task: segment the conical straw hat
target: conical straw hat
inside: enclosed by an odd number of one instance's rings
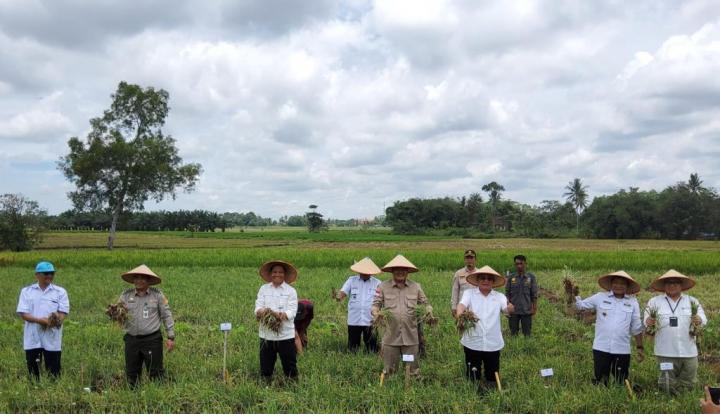
[[[354,264],[350,268],[350,270],[358,274],[369,275],[376,275],[382,272],[382,271],[369,257],[365,257],[365,258]]]
[[[490,275],[494,277],[493,287],[495,288],[504,286],[506,281],[505,277],[501,275],[489,266],[486,265],[481,268],[475,270],[468,274],[466,278],[467,282],[475,286],[479,286],[479,279],[478,279],[480,275]]]
[[[682,288],[682,292],[688,290],[695,286],[696,283],[694,279],[682,274],[675,270],[671,269],[664,274],[653,281],[650,286],[653,290],[663,292],[665,291],[664,286],[665,280],[673,278],[680,279]]]
[[[382,269],[383,272],[391,272],[395,268],[403,268],[407,269],[409,273],[418,272],[419,270],[418,268],[402,255],[398,254],[398,255],[385,265]]]
[[[298,271],[291,263],[279,260],[272,260],[267,262],[266,262],[260,267],[259,272],[261,278],[267,282],[271,282],[271,272],[272,268],[276,265],[282,266],[285,270],[285,282],[289,284],[294,282],[298,276]]]
[[[598,279],[598,283],[600,287],[608,291],[611,291],[611,282],[614,277],[620,277],[625,279],[628,281],[627,292],[629,294],[634,294],[638,293],[641,289],[640,284],[636,281],[624,271],[618,271],[602,276]]]
[[[161,278],[153,272],[150,268],[143,264],[121,275],[123,280],[129,283],[134,283],[134,276],[139,275],[147,276],[149,278],[148,283],[150,285],[156,285],[161,283]]]

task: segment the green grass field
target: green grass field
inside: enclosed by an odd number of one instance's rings
[[[644,286],[670,267],[698,278],[698,286],[690,292],[702,301],[710,320],[702,343],[701,382],[718,384],[720,376],[720,288],[716,282],[720,266],[720,245],[716,242],[541,240],[472,240],[393,236],[383,232],[355,232],[351,235],[331,231],[321,240],[280,232],[282,237],[260,238],[244,233],[209,234],[203,237],[181,233],[121,233],[118,238],[119,248],[110,253],[101,248],[107,235],[100,233],[52,233],[42,249],[26,253],[0,253],[0,278],[9,286],[0,303],[0,412],[405,412],[593,412],[666,413],[696,412],[700,390],[673,398],[656,391],[657,364],[652,356],[652,343],[645,347],[649,356],[643,363],[632,362],[630,380],[641,389],[635,401],[630,400],[624,388],[591,386],[593,327],[564,315],[562,306],[542,297],[532,339],[507,337],[500,364],[504,391],[478,396],[463,376],[463,354],[448,311],[452,273],[462,265],[462,249],[476,248],[479,262],[503,271],[509,268],[514,254],[525,253],[542,287],[562,296],[562,267],[567,264],[575,271],[584,297],[597,291],[596,277],[610,270],[625,269]],[[351,262],[369,254],[380,266],[400,251],[422,269],[411,277],[420,282],[441,319],[439,327],[428,329],[429,355],[421,361],[423,379],[405,390],[402,376],[389,379],[382,388],[378,385],[382,364],[378,356],[346,353],[346,305],[330,300],[330,289],[340,287],[348,275]],[[169,298],[176,318],[177,350],[166,356],[167,382],[149,383],[133,393],[123,383],[122,330],[108,321],[102,310],[128,286],[118,275],[140,263],[146,263],[165,279],[161,287]],[[299,384],[263,386],[258,380],[258,337],[253,312],[255,296],[261,283],[256,267],[270,258],[284,258],[296,264],[301,274],[295,285],[300,297],[314,300],[317,314],[310,328],[310,348],[298,361],[301,378]],[[22,348],[22,323],[14,313],[20,288],[33,282],[32,266],[40,259],[53,260],[59,268],[56,282],[68,290],[72,309],[64,330],[63,371],[62,380],[35,385],[27,381]],[[230,385],[221,382],[222,336],[217,325],[224,321],[233,322],[229,345]],[[555,376],[547,388],[538,374],[541,368],[554,368]],[[85,392],[82,388],[102,383],[102,392]],[[644,290],[640,295],[641,307],[652,295]]]

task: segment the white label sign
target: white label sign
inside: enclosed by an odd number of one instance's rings
[[[410,354],[403,354],[402,357],[403,362],[414,362],[414,355]]]
[[[663,371],[669,371],[674,369],[673,363],[669,362],[664,362],[666,363],[660,363],[660,370]]]
[[[549,368],[545,369],[541,369],[540,372],[541,377],[549,377],[554,375],[553,369],[552,368]]]
[[[230,331],[232,328],[232,324],[230,323],[221,323],[220,326],[220,330],[223,331]]]

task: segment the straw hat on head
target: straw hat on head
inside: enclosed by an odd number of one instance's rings
[[[129,283],[134,283],[134,278],[139,275],[148,277],[148,285],[156,285],[161,283],[161,278],[156,274],[148,267],[143,264],[121,275],[123,280]]]
[[[271,274],[272,268],[276,265],[282,266],[285,270],[285,282],[289,284],[294,282],[298,276],[298,271],[291,263],[283,261],[277,260],[273,260],[266,262],[260,267],[259,272],[261,278],[267,282],[271,282]]]
[[[365,258],[353,264],[350,268],[350,270],[358,274],[369,275],[376,275],[382,272],[382,271],[369,257],[365,257]]]
[[[505,277],[501,275],[489,266],[486,265],[481,268],[475,270],[466,276],[466,281],[475,286],[479,286],[479,275],[490,275],[494,277],[493,288],[501,287],[505,285],[506,281]]]
[[[419,270],[418,268],[402,255],[398,254],[398,255],[385,265],[382,269],[383,272],[392,272],[394,268],[405,268],[410,273],[418,272]]]
[[[678,279],[681,281],[682,291],[688,290],[695,286],[696,283],[694,279],[680,273],[673,269],[671,269],[661,276],[657,278],[652,282],[650,286],[653,290],[661,292],[665,291],[664,287],[666,279]]]
[[[598,283],[600,287],[608,291],[611,291],[611,285],[613,277],[619,277],[627,280],[628,284],[627,291],[628,294],[634,294],[638,293],[641,289],[640,284],[636,281],[624,271],[618,271],[602,276],[598,279]]]

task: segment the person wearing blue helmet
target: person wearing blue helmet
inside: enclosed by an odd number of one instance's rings
[[[63,321],[69,312],[69,298],[65,289],[54,284],[55,269],[52,263],[43,261],[36,265],[35,272],[36,283],[23,288],[20,293],[17,309],[17,313],[24,321],[24,333],[23,342],[29,374],[37,380],[40,373],[40,362],[44,360],[45,369],[54,377],[59,377],[61,368],[61,350]]]

